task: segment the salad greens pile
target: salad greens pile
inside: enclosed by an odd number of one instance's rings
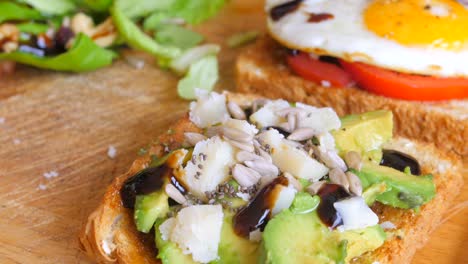
[[[191,26],[201,23],[217,14],[227,0],[47,0],[28,0],[0,1],[0,60],[8,60],[40,68],[62,71],[77,72],[89,71],[110,65],[114,59],[118,57],[117,49],[124,45],[143,51],[155,56],[160,67],[168,68],[182,77],[178,85],[179,96],[188,99],[194,99],[196,89],[212,90],[218,78],[218,64],[216,56],[220,49],[219,45],[203,44],[205,38],[200,34],[191,30]]]

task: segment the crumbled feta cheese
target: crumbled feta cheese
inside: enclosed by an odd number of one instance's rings
[[[335,130],[341,127],[341,122],[338,116],[334,110],[330,107],[318,108],[308,105],[300,103],[296,103],[296,107],[306,110],[306,116],[300,120],[300,128],[311,128],[315,130],[319,134],[325,133],[332,130]]]
[[[257,128],[256,127],[245,120],[232,119],[228,119],[224,124],[224,127],[236,129],[240,130],[252,136],[256,135],[259,132]]]
[[[42,175],[47,179],[53,178],[59,176],[59,173],[55,171],[49,171],[51,172],[46,172]]]
[[[115,147],[111,145],[108,148],[107,154],[110,159],[114,159],[116,157],[117,151]]]
[[[226,102],[226,98],[225,94],[219,94],[215,92],[212,92],[206,95],[201,95],[196,102],[190,102],[190,110],[189,117],[192,122],[196,125],[201,128],[205,128],[216,124],[225,122],[230,116],[227,109]]]
[[[230,144],[217,136],[205,140],[198,142],[195,146],[191,159],[184,168],[182,177],[190,188],[191,193],[201,199],[205,199],[206,197],[205,192],[214,191],[219,184],[228,180],[229,176],[229,169],[235,162],[234,151],[234,147]]]
[[[331,133],[327,132],[326,132],[317,136],[320,146],[321,146],[328,150],[335,150],[336,147],[334,138]]]
[[[238,197],[245,201],[249,201],[250,197],[251,196],[247,193],[237,192],[236,195]]]
[[[377,215],[369,208],[362,197],[356,196],[336,202],[333,204],[338,213],[343,220],[343,225],[337,228],[341,231],[356,229],[364,228],[370,226],[377,225],[379,220]]]
[[[255,124],[260,128],[270,126],[276,126],[283,122],[287,120],[283,117],[277,115],[277,112],[290,106],[288,102],[280,99],[280,100],[271,101],[267,103],[261,108],[250,116],[250,121]]]
[[[218,248],[221,236],[221,230],[224,216],[221,205],[193,205],[195,206],[185,207],[179,212],[175,218],[169,218],[159,227],[164,239],[165,238],[177,244],[182,250],[183,254],[191,254],[193,259],[198,262],[207,263],[218,258]]]
[[[271,213],[273,217],[282,211],[290,207],[294,199],[296,192],[296,190],[291,186],[286,187],[284,186],[277,186],[281,189],[278,196],[277,197]]]

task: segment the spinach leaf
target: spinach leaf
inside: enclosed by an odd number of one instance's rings
[[[150,14],[155,11],[159,10],[168,11],[175,1],[176,0],[116,0],[115,4],[119,10],[120,10],[128,17],[132,19],[144,17]],[[199,0],[194,0],[197,1]]]
[[[35,35],[46,32],[49,29],[49,25],[40,23],[29,22],[18,24],[16,25],[20,32],[33,34]]]
[[[93,11],[99,12],[103,12],[108,11],[108,10],[112,4],[113,0],[75,0],[75,2],[78,6],[88,8]]]
[[[179,48],[173,47],[166,47],[157,43],[157,42],[140,30],[136,24],[127,16],[126,16],[124,12],[118,8],[118,5],[114,4],[111,9],[112,18],[117,29],[119,33],[126,43],[133,48],[151,53],[159,58],[167,59],[171,59],[177,57],[181,52]]]
[[[111,64],[116,55],[113,51],[104,49],[98,46],[87,36],[80,33],[76,38],[72,48],[66,52],[57,56],[51,57],[41,57],[31,54],[22,52],[0,53],[0,60],[10,60],[40,68],[62,71],[81,72],[93,70],[106,66]]]
[[[13,20],[22,20],[39,19],[43,18],[41,14],[39,12],[28,7],[23,5],[17,4],[10,2],[0,2],[0,23],[3,23],[4,21]]]

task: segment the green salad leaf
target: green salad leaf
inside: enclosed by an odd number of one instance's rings
[[[241,46],[249,43],[253,41],[258,37],[259,33],[256,31],[246,31],[248,32],[243,32],[236,34],[235,34],[228,38],[226,42],[229,47],[233,48]]]
[[[195,99],[195,89],[200,89],[210,91],[214,88],[214,86],[218,79],[218,64],[217,60],[216,55],[209,55],[193,63],[190,67],[187,74],[184,78],[180,80],[177,87],[179,96],[185,99]]]
[[[84,7],[96,12],[104,12],[108,10],[112,4],[113,2],[113,0],[74,0],[75,3],[80,7]]]
[[[202,42],[204,38],[201,34],[198,33],[177,25],[172,25],[168,24],[170,25],[165,25],[160,27],[160,29],[156,31],[155,37],[156,41],[161,44],[167,46],[172,46],[177,47],[183,49],[187,49],[195,46]]]
[[[169,11],[174,16],[172,17],[183,18],[188,24],[197,24],[202,22],[209,18],[210,18],[217,14],[220,9],[222,8],[226,1],[227,0],[199,0],[195,1],[191,0],[175,0]]]
[[[143,25],[143,29],[146,30],[156,30],[167,20],[171,18],[170,14],[166,13],[168,12],[160,11],[158,11],[153,13],[144,19]]]
[[[52,15],[62,15],[70,12],[74,10],[75,10],[76,6],[74,1],[70,0],[22,0],[20,1],[28,4],[32,6],[37,10],[42,13]]]
[[[150,37],[140,30],[136,24],[127,16],[126,16],[124,12],[117,7],[120,5],[114,4],[111,8],[111,12],[112,18],[117,29],[121,36],[125,41],[129,45],[133,48],[144,51],[149,52],[149,53],[162,58],[167,58],[171,59],[177,57],[181,52],[179,48],[173,47],[166,47],[159,44]]]
[[[2,23],[9,20],[23,20],[38,19],[42,19],[43,17],[39,11],[30,8],[24,5],[14,3],[10,2],[0,2],[0,23]]]
[[[174,4],[175,0],[116,0],[115,3],[118,9],[122,11],[128,17],[132,19],[143,17],[149,15],[157,10],[161,10],[165,11],[169,9]]]
[[[66,52],[54,57],[41,57],[31,54],[17,51],[10,53],[0,53],[0,60],[12,60],[24,64],[34,66],[40,68],[62,71],[78,72],[91,71],[111,64],[116,55],[113,51],[107,50],[98,46],[87,36],[80,33],[76,38],[72,47]]]
[[[16,25],[19,31],[25,33],[36,34],[34,35],[40,34],[45,32],[49,29],[49,25],[40,23],[29,22],[18,24]]]

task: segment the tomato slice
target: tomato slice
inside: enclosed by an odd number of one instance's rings
[[[357,82],[358,86],[371,92],[389,97],[408,100],[431,101],[468,98],[468,78],[442,78],[400,73],[388,70],[362,63],[356,62],[351,63],[340,60],[340,63],[346,71],[352,75],[353,79]]]
[[[303,78],[317,83],[318,84],[323,84],[322,81],[328,81],[332,86],[339,87],[349,87],[354,83],[352,78],[350,74],[345,71],[337,65],[330,63],[321,61],[317,59],[311,58],[307,53],[300,52],[296,55],[291,55],[286,58],[287,62],[289,66],[292,70]]]

